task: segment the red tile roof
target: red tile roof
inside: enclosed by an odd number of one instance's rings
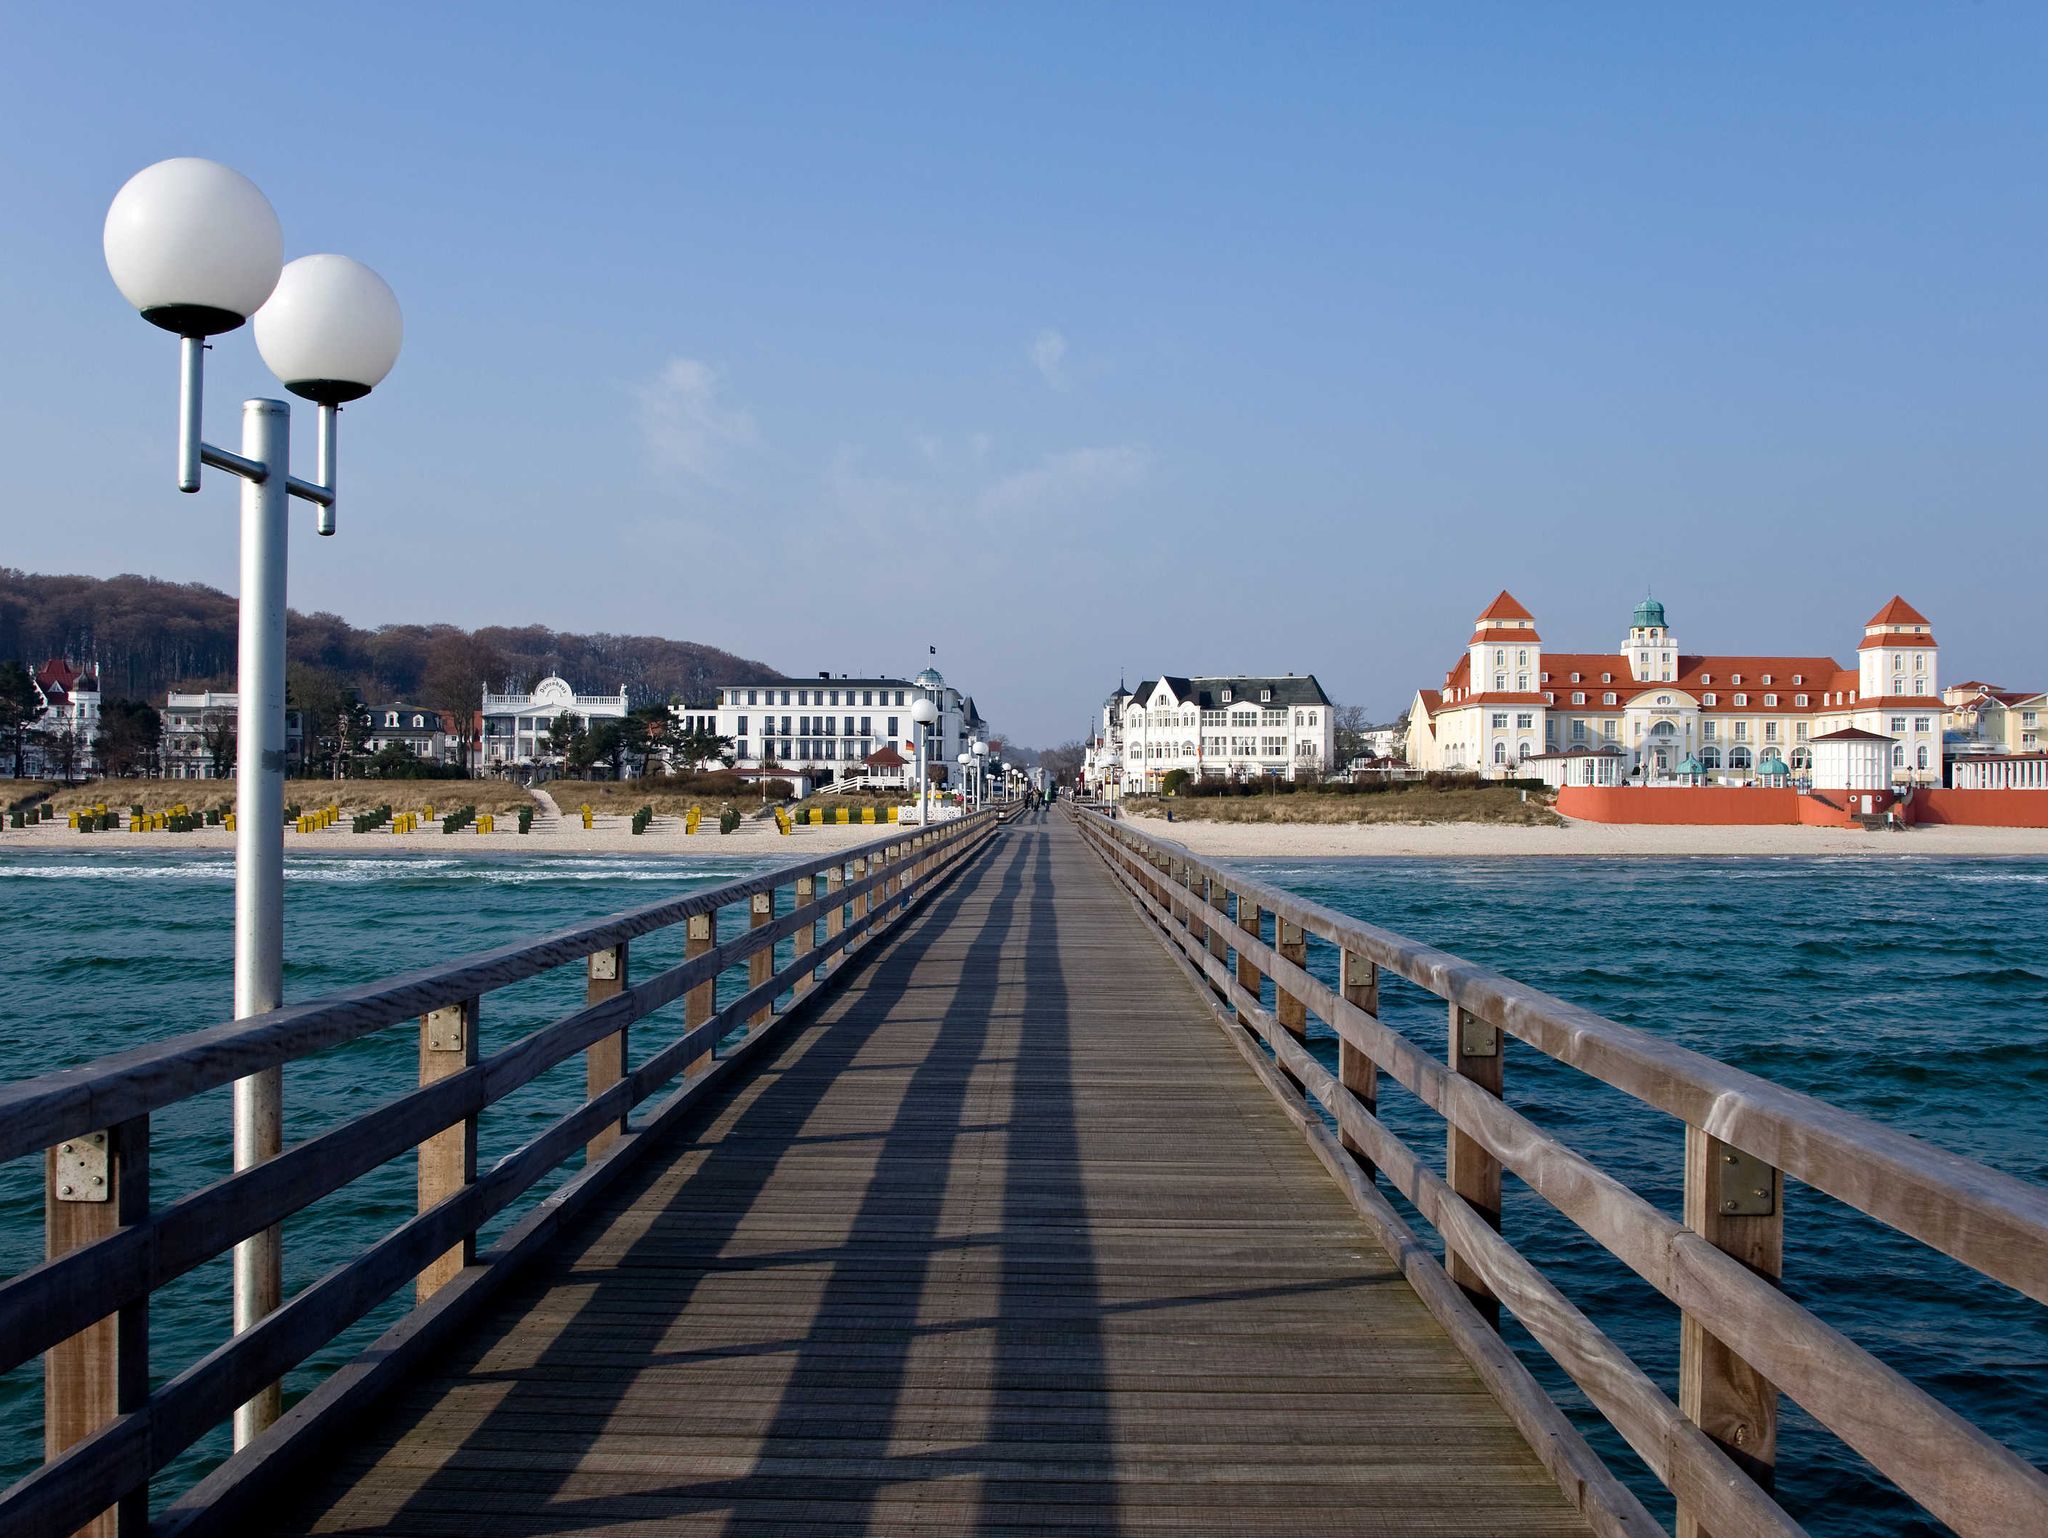
[[[1477,617],[1480,622],[1497,619],[1512,619],[1533,621],[1534,616],[1507,592],[1504,588],[1494,601]]]
[[[1930,625],[1930,621],[1901,597],[1896,595],[1868,621],[1866,625],[1909,624]]]
[[[1489,626],[1482,623],[1470,639],[1473,643],[1499,641],[1527,644],[1540,641],[1540,637],[1533,627],[1520,629],[1500,628]]]

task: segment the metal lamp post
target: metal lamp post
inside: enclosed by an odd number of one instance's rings
[[[975,738],[971,744],[970,751],[973,756],[974,807],[978,811],[983,803],[983,783],[982,762],[988,751],[988,745],[985,739]]]
[[[287,510],[293,496],[315,504],[318,533],[335,532],[337,417],[341,405],[367,395],[394,366],[402,338],[402,319],[392,290],[370,269],[342,255],[312,255],[284,264],[277,215],[260,190],[238,173],[213,161],[179,157],[147,167],[122,186],[106,214],[103,245],[113,282],[147,321],[181,338],[176,483],[183,493],[199,491],[203,465],[226,471],[242,481],[236,787],[235,1017],[259,1015],[281,1006]],[[209,337],[240,328],[252,315],[258,352],[289,391],[318,405],[314,481],[290,474],[290,412],[285,402],[254,398],[243,403],[241,453],[202,441],[203,356]],[[234,1169],[242,1170],[282,1150],[282,1070],[271,1067],[234,1083]],[[279,1231],[272,1227],[235,1247],[233,1317],[239,1334],[282,1303]],[[241,1447],[277,1418],[281,1406],[277,1384],[236,1410],[234,1444]]]
[[[929,779],[927,768],[928,730],[938,717],[938,708],[929,698],[921,696],[911,704],[910,714],[917,731],[918,752],[917,756],[919,788],[919,826],[928,826]]]
[[[961,768],[961,779],[960,794],[962,816],[966,815],[970,808],[970,792],[972,756],[970,752],[964,750],[956,756]]]

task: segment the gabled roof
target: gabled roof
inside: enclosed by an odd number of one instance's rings
[[[1271,708],[1298,706],[1331,707],[1331,702],[1313,674],[1275,677],[1253,676],[1209,676],[1181,677],[1166,675],[1141,685],[1136,692],[1136,703],[1145,705],[1154,683],[1164,684],[1179,705],[1193,705],[1203,710],[1218,710],[1244,704],[1261,705]],[[1223,700],[1225,690],[1231,694],[1230,701]],[[1270,698],[1260,698],[1270,691]]]
[[[891,769],[902,768],[908,761],[904,755],[891,746],[885,744],[868,755],[864,763],[873,768]]]
[[[1533,615],[1514,598],[1507,590],[1503,589],[1497,597],[1477,617],[1480,622],[1492,620],[1521,620],[1533,622]]]
[[[1854,741],[1890,743],[1897,740],[1889,736],[1856,728],[1846,728],[1812,738],[1811,742],[1847,742]]]
[[[1931,625],[1931,621],[1905,601],[1901,596],[1895,596],[1867,622],[1868,626],[1899,624]]]

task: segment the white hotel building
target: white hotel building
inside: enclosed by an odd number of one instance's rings
[[[987,728],[971,697],[948,685],[936,668],[927,668],[912,678],[847,676],[822,672],[807,678],[782,678],[754,684],[721,686],[717,692],[716,733],[734,743],[735,769],[752,774],[771,768],[797,771],[813,785],[866,774],[870,756],[888,749],[913,765],[918,751],[910,706],[921,696],[933,701],[940,715],[928,734],[928,764],[942,767],[944,783],[957,778],[957,755]]]
[[[1941,785],[1943,776],[1943,702],[1937,680],[1938,649],[1928,619],[1896,596],[1866,623],[1853,668],[1825,656],[1691,654],[1684,651],[1654,598],[1637,605],[1626,637],[1613,652],[1581,653],[1545,650],[1531,613],[1504,590],[1480,615],[1466,649],[1438,687],[1419,691],[1409,712],[1407,757],[1415,768],[1481,772],[1494,777],[1531,775],[1565,754],[1596,763],[1601,776],[1589,782],[1680,780],[1739,785],[1761,777],[1803,776],[1814,769],[1814,743],[1844,731],[1883,736],[1892,784]]]
[[[1332,769],[1334,753],[1334,707],[1313,675],[1277,677],[1232,676],[1186,677],[1167,675],[1143,682],[1134,692],[1119,688],[1104,705],[1101,730],[1089,745],[1083,767],[1084,784],[1095,795],[1156,793],[1166,776],[1178,768],[1202,777],[1235,779],[1274,778],[1317,780]]]
[[[585,732],[597,721],[624,719],[629,710],[628,693],[623,684],[615,695],[581,695],[560,676],[549,675],[527,692],[484,692],[481,705],[482,749],[478,772],[503,774],[559,761],[549,748],[550,729],[562,714],[572,715]]]

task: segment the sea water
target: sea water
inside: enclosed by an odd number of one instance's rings
[[[2031,1181],[2048,1180],[2048,862],[1904,857],[1875,859],[1354,860],[1243,862],[1248,873]],[[0,850],[0,1080],[10,1081],[218,1022],[231,1012],[232,859],[222,852]],[[287,870],[286,998],[300,1000],[746,875],[773,862],[723,857],[518,855],[295,856]],[[2037,1306],[1797,1184],[1787,1195],[1785,1288],[1829,1322],[2034,1462],[2048,1463],[2048,1336]],[[1682,1127],[1516,1045],[1506,1061],[1509,1100],[1673,1215],[1680,1210]],[[1636,1278],[1510,1179],[1503,1224],[1525,1253],[1669,1392],[1675,1392],[1678,1328],[1674,1311]],[[1941,1532],[1790,1403],[1780,1435],[1780,1498],[1814,1533],[1859,1538]],[[381,1103],[414,1073],[417,1033],[398,1026],[287,1069],[288,1135],[293,1142]],[[287,1291],[316,1278],[412,1212],[411,1161],[396,1160],[286,1223]],[[228,1092],[222,1088],[173,1107],[153,1120],[153,1196],[161,1204],[227,1173]],[[162,1290],[152,1304],[152,1362],[159,1382],[226,1338],[225,1258]],[[479,1157],[487,1166],[581,1099],[583,1064],[572,1058],[482,1118]],[[488,1052],[581,1002],[576,967],[486,996],[481,1045]],[[0,1275],[16,1275],[40,1256],[40,1162],[0,1166]],[[0,1378],[0,1485],[40,1461],[40,1373],[33,1364]],[[1625,1447],[1512,1322],[1507,1336],[1619,1471],[1668,1515]],[[1444,1048],[1445,1006],[1406,984],[1386,983],[1384,1017],[1434,1053]],[[403,1297],[386,1304],[287,1381],[298,1394],[401,1314]],[[1382,1113],[1421,1152],[1440,1158],[1442,1123],[1390,1085]],[[680,957],[679,937],[635,944],[635,975]],[[173,1485],[222,1453],[218,1434],[172,1468]],[[1316,1026],[1311,1045],[1334,1067],[1335,1041]],[[1331,973],[1327,948],[1313,947],[1312,964]]]

